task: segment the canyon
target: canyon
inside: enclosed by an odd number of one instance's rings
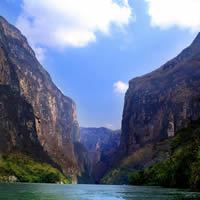
[[[91,178],[94,183],[99,183],[101,179],[111,168],[114,161],[113,159],[115,154],[116,154],[119,146],[120,141],[120,137],[121,131],[119,130],[112,130],[104,127],[98,128],[85,128],[81,127],[80,130],[80,141],[85,147],[87,151],[87,155],[89,162],[89,169],[88,167],[89,173]]]
[[[200,118],[200,35],[199,33],[190,46],[183,50],[179,55],[156,70],[143,76],[135,78],[129,81],[129,87],[126,93],[122,119],[122,126],[121,130],[111,130],[103,127],[99,128],[89,128],[79,127],[75,102],[69,97],[66,96],[56,87],[48,73],[38,61],[34,52],[28,43],[27,40],[17,28],[10,24],[2,17],[0,17],[0,152],[2,155],[15,154],[16,152],[25,154],[37,161],[49,164],[61,172],[67,177],[70,177],[72,183],[106,183],[123,184],[127,183],[127,176],[130,171],[143,169],[165,159],[169,158],[170,150],[169,140],[175,137],[178,132]]]

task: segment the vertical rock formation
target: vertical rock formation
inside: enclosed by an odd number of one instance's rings
[[[200,33],[190,46],[184,50],[175,58],[165,64],[158,69],[144,76],[132,79],[129,83],[129,88],[126,94],[123,114],[122,127],[122,131],[120,149],[124,154],[128,154],[148,143],[153,143],[166,138],[174,136],[175,132],[184,127],[186,127],[191,120],[197,120],[200,116]]]
[[[114,154],[115,154],[119,146],[120,139],[120,135],[121,131],[119,130],[114,131],[103,127],[101,128],[81,128],[80,131],[81,138],[81,142],[85,147],[88,153],[89,166],[88,169],[90,176],[93,178],[94,182],[99,183],[100,180],[103,176],[111,167],[113,163],[112,162],[114,158]]]
[[[29,45],[25,37],[20,32],[20,31],[10,24],[2,17],[0,19],[0,120],[0,152],[11,151],[15,149],[30,153],[37,157],[43,157],[42,154],[62,169],[67,175],[76,175],[79,171],[78,165],[74,150],[74,142],[79,142],[79,128],[76,116],[76,109],[75,104],[72,99],[63,95],[59,89],[54,84],[48,74],[36,59],[35,54]]]

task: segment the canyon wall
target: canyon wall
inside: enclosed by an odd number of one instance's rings
[[[162,66],[158,69],[146,75],[132,79],[129,83],[129,88],[125,96],[125,101],[123,113],[121,142],[120,145],[120,151],[125,155],[130,154],[140,148],[149,143],[154,143],[169,137],[173,137],[176,132],[182,128],[186,127],[193,120],[197,120],[200,116],[200,33],[190,46],[182,51],[179,55]]]
[[[80,128],[81,142],[85,147],[87,151],[88,159],[88,170],[90,175],[93,180],[93,182],[99,183],[104,174],[111,168],[115,154],[116,153],[119,146],[120,139],[120,135],[121,131],[119,130],[112,130],[102,127],[100,128]]]
[[[72,176],[80,173],[79,165],[75,153],[74,143],[79,142],[80,138],[79,131],[79,127],[76,115],[76,107],[74,102],[71,98],[64,96],[60,90],[55,86],[48,74],[38,61],[33,50],[32,50],[27,41],[20,31],[10,24],[2,17],[0,17],[0,119],[0,152],[8,152],[18,150],[29,153],[39,159],[43,159],[48,162],[52,163],[62,170],[66,174]]]

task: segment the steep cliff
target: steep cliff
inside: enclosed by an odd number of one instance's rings
[[[156,70],[144,76],[132,79],[129,83],[129,88],[126,94],[125,99],[122,124],[122,131],[120,149],[123,154],[127,155],[148,143],[154,143],[166,138],[174,136],[176,132],[182,128],[187,127],[191,120],[197,120],[200,116],[200,33],[198,35],[191,45],[180,53],[179,55]]]
[[[186,128],[182,129],[176,133],[175,137],[170,138],[165,141],[170,145],[169,151],[169,155],[167,158],[157,162],[149,167],[146,167],[142,170],[137,171],[133,169],[129,175],[129,184],[140,185],[156,185],[168,187],[191,188],[200,190],[200,178],[199,174],[200,162],[200,151],[199,147],[200,141],[200,120],[194,121]]]
[[[72,99],[63,95],[59,89],[53,83],[49,75],[40,64],[36,58],[35,54],[29,45],[25,37],[21,34],[19,30],[7,22],[4,18],[0,17],[0,152],[8,152],[16,150],[29,153],[36,157],[52,163],[61,169],[64,173],[73,176],[80,172],[75,154],[74,143],[79,141],[79,128],[76,116],[76,111],[75,104]]]
[[[112,164],[112,160],[119,146],[120,139],[120,135],[121,131],[119,130],[114,131],[103,127],[101,128],[81,128],[80,130],[81,142],[85,147],[87,151],[89,161],[88,166],[89,173],[92,178],[94,182],[99,183],[100,180],[103,176],[110,168]]]

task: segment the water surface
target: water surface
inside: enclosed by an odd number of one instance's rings
[[[172,189],[168,189],[157,187],[151,187],[129,186],[121,186],[99,185],[65,185],[43,184],[0,184],[0,200],[145,200],[191,200],[200,200],[200,193],[192,192],[185,190]]]

